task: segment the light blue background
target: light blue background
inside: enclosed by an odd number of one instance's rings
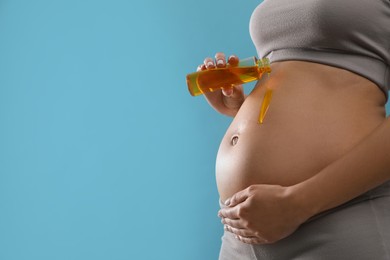
[[[230,119],[214,112],[201,97],[190,97],[185,84],[185,74],[195,70],[204,57],[213,55],[217,50],[246,57],[256,54],[249,36],[248,27],[249,17],[259,1],[205,0],[100,1],[94,0],[34,1],[0,0],[0,260],[115,259],[175,259],[196,260],[217,259],[222,231],[222,227],[217,216],[218,200],[214,172],[215,156],[221,139]]]

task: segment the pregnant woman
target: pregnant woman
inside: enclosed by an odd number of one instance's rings
[[[390,0],[294,0],[265,0],[255,9],[250,21],[250,33],[260,58],[268,57],[271,63],[271,74],[262,78],[249,95],[245,97],[241,85],[224,91],[206,93],[206,98],[212,107],[219,112],[234,118],[221,143],[216,162],[216,178],[221,201],[221,209],[218,213],[225,227],[219,259],[268,259],[285,260],[390,259],[390,156],[390,119],[386,117],[385,109],[390,83]],[[226,60],[224,53],[217,53],[214,59],[206,58],[199,69],[205,70],[237,63],[239,57],[231,56]],[[258,123],[259,112],[266,88],[273,89],[273,96],[263,124]]]

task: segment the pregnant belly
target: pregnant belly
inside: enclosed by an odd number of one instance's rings
[[[334,68],[321,65],[315,65],[322,75],[339,73],[346,74],[342,77],[337,77],[335,82],[331,81],[326,77],[309,79],[284,68],[284,64],[274,68],[271,77],[260,82],[247,98],[226,133],[222,141],[218,152],[216,164],[216,174],[218,190],[223,201],[235,193],[253,184],[277,184],[285,186],[292,185],[311,177],[316,174],[322,169],[345,154],[378,126],[385,119],[384,97],[378,88],[370,82],[354,74]],[[261,103],[266,87],[273,88],[273,96],[263,124],[257,123]],[[343,78],[343,82],[337,82],[338,78]],[[309,65],[304,63],[299,65],[304,67]],[[308,69],[314,69],[312,65]]]

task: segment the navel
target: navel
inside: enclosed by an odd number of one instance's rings
[[[234,146],[238,143],[239,137],[238,135],[233,135],[231,139],[231,145]]]

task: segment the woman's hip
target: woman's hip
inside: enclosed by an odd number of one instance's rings
[[[390,181],[344,204],[315,216],[300,226],[298,230],[288,237],[273,244],[265,245],[249,245],[241,242],[233,237],[234,235],[225,231],[222,240],[222,245],[220,253],[220,260],[230,259],[295,260],[329,260],[327,259],[338,260],[350,259],[359,260],[371,259],[380,260],[390,260]]]

